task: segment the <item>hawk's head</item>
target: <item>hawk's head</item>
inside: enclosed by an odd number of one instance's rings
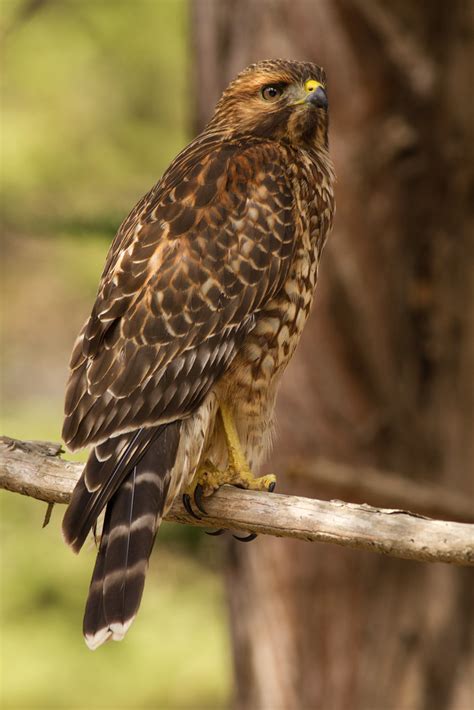
[[[215,114],[211,122],[211,126],[218,126],[233,135],[252,135],[277,140],[283,140],[296,145],[312,145],[327,146],[328,112],[328,104],[326,92],[326,78],[323,69],[311,63],[281,60],[267,60],[252,65],[240,73],[224,92],[217,105]]]

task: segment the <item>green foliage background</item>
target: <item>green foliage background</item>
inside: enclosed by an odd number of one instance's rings
[[[116,229],[138,198],[156,181],[170,160],[189,139],[187,127],[193,88],[190,82],[188,8],[183,0],[2,0],[2,134],[2,411],[1,432],[19,438],[59,440],[68,356],[76,335],[91,306],[107,249]],[[92,543],[77,558],[65,547],[60,536],[61,509],[55,509],[49,528],[41,529],[45,505],[5,493],[0,496],[2,560],[1,599],[2,622],[1,677],[2,707],[23,709],[94,708],[219,708],[227,706],[230,686],[230,657],[218,553],[223,543],[181,526],[164,525],[154,555],[140,615],[122,644],[109,644],[92,654],[81,639],[82,610],[95,554]]]

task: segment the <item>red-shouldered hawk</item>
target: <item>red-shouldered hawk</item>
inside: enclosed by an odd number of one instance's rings
[[[135,207],[120,228],[110,250],[92,312],[74,346],[66,398],[63,437],[70,449],[93,446],[85,470],[75,489],[63,523],[64,537],[78,552],[102,510],[106,507],[102,533],[84,618],[84,632],[87,644],[94,649],[109,638],[121,640],[129,627],[140,604],[149,557],[159,524],[179,493],[191,512],[191,500],[202,509],[202,498],[224,483],[260,490],[274,490],[275,476],[254,477],[270,446],[274,405],[280,378],[294,351],[311,308],[320,254],[333,221],[333,171],[328,152],[328,109],[324,71],[314,64],[279,60],[257,63],[244,70],[225,90],[206,129],[175,158],[161,179]]]

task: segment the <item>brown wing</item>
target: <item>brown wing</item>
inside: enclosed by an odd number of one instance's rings
[[[177,158],[158,185],[142,200],[122,226],[110,250],[94,308],[74,347],[65,407],[64,440],[73,449],[100,442],[112,435],[189,416],[229,365],[247,333],[252,329],[256,313],[283,283],[291,262],[294,240],[293,196],[277,144],[257,144],[243,147],[238,143],[213,142],[212,136],[195,142]]]

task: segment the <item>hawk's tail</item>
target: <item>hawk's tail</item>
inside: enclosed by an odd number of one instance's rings
[[[93,504],[95,498],[103,501],[104,488],[114,491],[107,503],[99,550],[92,577],[85,611],[83,629],[86,642],[91,649],[95,649],[108,639],[121,640],[127,631],[138,611],[143,591],[148,562],[166,501],[179,441],[180,421],[163,427],[146,442],[146,450],[140,456],[134,455],[130,456],[131,469],[121,463],[130,450],[137,451],[134,447],[126,447],[110,473],[97,490],[90,492],[83,481],[87,479],[87,468],[75,491],[63,525],[66,538],[71,542],[76,538],[73,527],[75,522],[82,539],[84,528],[81,524],[81,510],[85,513],[88,523],[101,512]],[[123,477],[119,485],[113,484],[114,471],[120,471]],[[95,457],[94,466],[99,463]]]

